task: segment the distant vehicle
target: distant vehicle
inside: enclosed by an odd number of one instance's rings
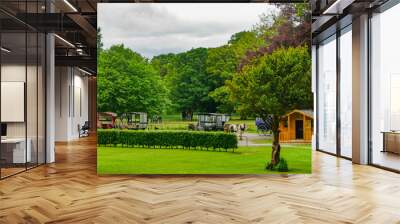
[[[129,112],[121,115],[120,119],[122,123],[121,128],[126,128],[132,130],[143,130],[147,128],[148,122],[147,117],[147,113],[143,112]]]
[[[98,112],[97,115],[97,128],[107,129],[114,128],[115,126],[115,121],[117,117],[117,114],[112,112]]]
[[[265,121],[261,118],[256,118],[255,123],[257,129],[257,133],[261,135],[267,135],[271,130],[271,125],[272,117],[269,117],[267,121]]]
[[[224,124],[229,121],[231,115],[227,114],[211,113],[199,113],[198,116],[198,121],[194,129],[197,130],[211,131],[214,130],[214,131],[218,130],[223,131],[224,129]]]

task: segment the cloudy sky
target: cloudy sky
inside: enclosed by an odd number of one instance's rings
[[[118,44],[122,43],[126,46],[148,58],[165,53],[174,53],[183,52],[198,47],[216,47],[224,44],[229,40],[231,35],[237,32],[251,29],[255,24],[259,22],[259,15],[277,9],[269,4],[254,3],[232,4],[164,4],[146,3],[136,4],[124,3],[116,4],[98,3],[98,25],[102,31],[104,47],[108,48],[114,44]]]

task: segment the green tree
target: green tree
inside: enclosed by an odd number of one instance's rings
[[[238,60],[232,47],[228,45],[222,45],[224,46],[209,49],[208,57],[206,63],[206,70],[209,80],[212,85],[208,94],[216,103],[217,107],[216,109],[220,112],[228,113],[232,113],[234,109],[234,105],[227,96],[225,85],[225,81],[231,79],[237,68]]]
[[[245,66],[228,84],[232,99],[240,102],[238,110],[243,112],[250,113],[267,121],[272,116],[273,148],[271,161],[267,167],[271,169],[278,164],[280,159],[279,124],[283,115],[294,109],[312,108],[313,99],[310,88],[311,84],[311,58],[307,47],[303,46],[294,48],[290,47],[286,49],[282,48],[276,50],[270,54],[265,55],[258,59],[256,63]]]
[[[173,76],[177,73],[176,69],[177,63],[177,55],[172,53],[168,53],[170,54],[164,54],[156,56],[152,58],[151,63],[156,70],[158,71],[160,76],[167,79],[172,76]]]
[[[230,113],[234,112],[235,106],[235,102],[230,101],[228,92],[224,81],[231,80],[234,73],[236,73],[240,62],[247,52],[256,51],[265,41],[252,31],[243,31],[233,35],[227,44],[214,48],[198,48],[185,52],[177,54],[166,54],[155,56],[151,61],[152,66],[156,69],[162,78],[165,85],[170,91],[171,107],[169,111],[189,113],[198,112],[213,112],[217,111],[221,112]]]
[[[238,60],[244,57],[247,53],[255,50],[265,45],[265,43],[264,39],[260,36],[254,30],[252,31],[244,31],[233,34],[228,42],[228,45],[232,47]]]
[[[96,39],[97,43],[97,57],[98,57],[103,48],[102,38],[101,29],[99,26],[97,29],[97,41]]]
[[[236,105],[236,102],[230,100],[225,81],[231,80],[233,75],[237,72],[240,63],[247,53],[254,51],[264,44],[263,38],[258,37],[256,33],[252,31],[243,31],[238,33],[233,34],[227,44],[220,47],[209,49],[207,61],[207,72],[211,81],[212,79],[212,90],[209,94],[217,104],[217,108],[219,112],[229,113],[233,113]]]
[[[119,113],[139,111],[146,112],[150,115],[159,114],[163,112],[168,104],[168,92],[163,83],[158,73],[145,58],[122,45],[114,45],[109,49],[101,51],[98,60],[98,110],[101,111],[110,111]]]
[[[178,73],[177,61],[178,59],[176,54],[171,53],[169,54],[165,54],[156,56],[152,58],[151,63],[153,67],[158,73],[162,80],[165,86],[169,91],[168,92],[168,99],[172,99],[172,94],[170,90],[175,88],[174,85],[175,85],[174,80],[175,80]],[[171,100],[171,102],[166,109],[167,114],[168,113],[173,113],[177,112],[177,106]]]
[[[212,98],[208,94],[212,88],[212,82],[209,78],[206,72],[206,62],[208,54],[208,50],[205,48],[197,48],[177,55],[177,72],[175,76],[171,78],[171,101],[174,102],[177,110],[183,112],[191,114],[194,112],[215,112],[215,103]]]
[[[169,97],[171,101],[171,111],[180,112],[191,116],[194,112],[215,112],[216,108],[216,105],[213,99],[208,95],[211,90],[213,90],[216,82],[213,78],[208,75],[206,71],[207,66],[206,63],[208,56],[208,48],[196,48],[183,53],[160,55],[153,58],[151,62],[154,68],[158,71],[169,91]]]

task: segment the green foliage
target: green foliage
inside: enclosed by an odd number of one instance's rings
[[[236,72],[240,62],[247,52],[255,50],[263,44],[263,40],[257,36],[255,32],[249,31],[244,31],[233,35],[228,43],[219,47],[213,48],[198,48],[177,54],[167,54],[156,56],[150,62],[162,78],[166,87],[170,90],[169,97],[172,103],[169,112],[217,112],[232,113],[234,108],[235,103],[230,101],[225,86],[225,81],[231,79]]]
[[[277,165],[277,170],[280,172],[288,172],[289,170],[287,162],[284,158],[280,158],[280,160],[278,164]]]
[[[194,111],[215,111],[215,105],[211,98],[207,95],[211,88],[210,81],[207,76],[205,62],[207,58],[208,50],[205,48],[197,48],[181,54],[177,54],[178,60],[178,75],[172,80],[175,84],[171,91],[171,99],[176,105],[177,111],[193,112]]]
[[[166,54],[155,56],[151,61],[151,63],[154,67],[159,73],[162,78],[169,78],[175,76],[177,72],[176,70],[177,60],[177,55],[175,54],[169,53],[171,54]]]
[[[260,35],[258,35],[254,30],[252,31],[244,31],[236,33],[231,36],[231,38],[228,43],[231,47],[235,53],[237,59],[239,60],[244,57],[247,53],[255,50],[263,46],[266,44]]]
[[[167,97],[168,92],[156,70],[149,64],[147,60],[138,54],[127,48],[122,45],[114,45],[109,49],[101,51],[98,61],[98,77],[97,81],[98,89],[98,111],[110,111],[118,113],[138,111],[148,112],[149,116],[162,113],[169,102]]]
[[[288,172],[289,170],[287,161],[283,158],[280,158],[279,162],[275,167],[270,165],[272,163],[268,163],[266,167],[267,170],[278,170],[280,172]]]
[[[97,133],[98,145],[115,146],[120,144],[123,146],[132,147],[136,146],[155,147],[173,147],[219,149],[236,149],[238,143],[235,135],[221,132],[212,132],[168,131],[137,131],[125,130],[121,131],[117,130],[98,130]]]
[[[281,116],[294,109],[312,108],[313,102],[312,94],[310,89],[311,83],[311,59],[307,47],[296,47],[298,48],[279,49],[270,54],[265,55],[259,59],[255,65],[251,65],[245,66],[241,72],[234,77],[232,81],[228,83],[232,99],[238,101],[240,104],[238,108],[241,111],[247,112],[259,117],[266,119],[269,115],[273,115],[275,120],[274,124],[278,123]]]
[[[217,109],[218,112],[227,113],[234,113],[235,106],[235,102],[231,101],[229,97],[229,89],[227,88],[228,87],[224,85],[222,86],[217,88],[213,91],[209,93],[209,96],[213,98],[218,104]]]
[[[97,140],[99,145],[117,145],[119,142],[120,131],[109,129],[100,129],[98,130],[97,131]]]
[[[303,80],[289,88],[294,89],[300,86],[300,96],[296,97],[282,94],[281,86],[270,83],[271,87],[261,89],[252,97],[253,92],[238,87],[251,84],[253,88],[257,89],[259,80],[248,82],[246,80],[254,77],[258,69],[260,74],[268,70],[265,64],[274,62],[268,57],[276,51],[286,51],[286,48],[309,45],[310,11],[308,4],[283,4],[278,6],[280,10],[261,16],[260,21],[252,30],[235,33],[225,45],[213,48],[197,48],[177,54],[170,53],[153,57],[150,61],[122,45],[117,45],[106,50],[102,49],[100,27],[98,34],[98,111],[111,111],[119,113],[134,111],[141,111],[148,112],[149,116],[163,112],[174,113],[212,112],[239,113],[243,117],[260,114],[260,108],[267,104],[263,102],[258,102],[257,97],[264,91],[275,91],[277,95],[287,96],[285,101],[289,98],[297,99],[312,96],[310,95],[304,96],[303,92],[309,90],[311,86],[305,86]],[[283,60],[279,66],[290,66],[297,70],[305,66],[306,59],[299,65],[294,66],[293,60],[282,57]],[[309,108],[309,100],[300,100],[295,108]],[[275,74],[292,73],[295,71],[287,71],[283,68]],[[277,98],[273,98],[268,103],[268,107],[279,103],[271,102]],[[257,103],[255,110],[248,106]],[[242,97],[246,102],[237,98],[241,94],[245,95]],[[264,96],[260,101],[264,101],[270,96]],[[288,108],[278,108],[282,112]],[[294,82],[289,82],[286,86],[290,86]],[[266,78],[263,82],[270,82]],[[247,78],[234,78],[240,76]],[[288,104],[291,109],[293,104]],[[307,70],[304,74],[308,74]]]
[[[234,49],[229,45],[225,45],[216,48],[212,48],[208,50],[208,56],[205,62],[206,64],[206,71],[212,81],[211,83],[214,88],[224,85],[225,80],[230,79],[236,70],[237,66],[237,60]]]
[[[97,45],[97,57],[98,57],[103,48],[102,38],[101,29],[99,26],[97,29],[97,41],[96,39]]]
[[[180,112],[215,112],[216,108],[215,102],[208,94],[214,87],[213,81],[206,72],[206,62],[208,55],[208,49],[204,48],[197,48],[189,51],[174,55],[172,54],[158,56],[153,58],[152,63],[154,67],[158,70],[170,91],[169,97],[170,97],[172,103],[172,107],[171,111]]]
[[[208,57],[206,63],[208,76],[211,81],[212,87],[212,91],[209,92],[209,96],[217,103],[217,111],[225,113],[233,113],[236,103],[228,98],[228,92],[225,83],[227,80],[231,80],[233,76],[237,71],[239,67],[239,64],[245,56],[247,52],[256,50],[259,47],[263,45],[263,40],[257,36],[255,32],[249,31],[243,31],[233,35],[227,44],[220,47],[209,49]]]

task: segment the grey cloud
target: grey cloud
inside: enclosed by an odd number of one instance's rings
[[[214,47],[226,43],[230,36],[236,32],[247,29],[246,22],[236,18],[222,21],[208,20],[209,16],[214,16],[206,10],[200,14],[201,18],[196,14],[197,17],[182,18],[174,14],[165,7],[155,7],[155,4],[99,4],[98,9],[98,25],[102,28],[103,41],[106,48],[114,44],[123,44],[147,57],[151,57],[163,53],[175,53],[185,51],[195,47]]]
[[[135,7],[127,7],[126,4],[114,4],[108,9],[100,11],[99,18],[101,18],[101,23],[108,26],[109,32],[111,37],[122,37],[139,36],[146,37],[150,36],[184,34],[191,36],[200,37],[206,36],[212,34],[224,33],[233,29],[238,29],[243,24],[238,24],[233,20],[229,25],[228,21],[219,21],[207,22],[182,20],[163,8],[159,8],[151,7],[151,4],[145,4]],[[133,15],[131,16],[126,16],[122,18],[118,15]],[[207,17],[207,13],[205,12],[204,16]]]

